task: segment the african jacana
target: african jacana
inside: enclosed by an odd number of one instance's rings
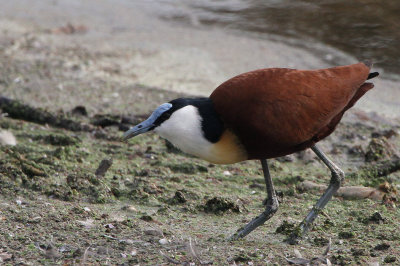
[[[373,84],[364,82],[378,75],[378,72],[370,73],[371,63],[360,63],[351,65],[318,70],[300,70],[281,68],[260,69],[239,75],[228,80],[215,89],[209,98],[179,98],[159,106],[148,119],[127,131],[124,135],[125,140],[143,133],[153,130],[185,152],[217,164],[230,164],[246,160],[257,159],[261,161],[268,196],[266,208],[264,212],[234,234],[231,239],[243,237],[272,217],[278,208],[278,202],[268,168],[267,159],[286,155],[306,149],[310,147],[330,170],[332,175],[328,188],[299,226],[298,234],[291,236],[292,243],[307,231],[314,220],[340,186],[344,178],[344,172],[337,166],[317,147],[316,143],[331,134],[341,119],[345,111],[352,107],[360,97],[373,87]]]

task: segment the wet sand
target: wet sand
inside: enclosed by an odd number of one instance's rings
[[[23,36],[31,33],[43,44],[53,49],[61,47],[84,48],[94,56],[94,62],[88,67],[82,69],[82,79],[102,79],[116,82],[122,86],[130,84],[139,84],[196,95],[207,95],[218,85],[225,80],[237,74],[258,68],[273,67],[283,67],[307,69],[321,68],[332,66],[327,59],[333,55],[343,64],[356,63],[358,60],[331,47],[316,43],[305,43],[301,45],[313,47],[312,51],[293,45],[288,45],[278,41],[275,34],[271,39],[260,38],[221,28],[205,26],[195,21],[186,25],[164,20],[159,17],[160,10],[157,6],[158,2],[148,1],[113,1],[109,0],[87,1],[72,0],[68,1],[57,1],[51,0],[33,1],[25,0],[7,1],[1,0],[0,29],[2,35],[11,36]],[[400,90],[396,81],[390,80],[381,72],[381,77],[374,80],[376,88],[360,100],[356,107],[368,112],[372,111],[390,117],[400,117]],[[83,24],[88,28],[87,34],[47,34],[45,29],[52,29],[68,24]],[[104,73],[104,68],[114,68],[119,70],[114,73]],[[24,57],[24,53],[14,53],[15,57]]]

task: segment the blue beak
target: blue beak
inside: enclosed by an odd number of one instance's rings
[[[151,114],[151,115],[148,119],[137,125],[131,128],[123,134],[122,140],[125,141],[131,138],[149,131],[153,129],[155,126],[154,122],[155,123],[156,121],[161,115],[172,107],[172,103],[165,103],[161,105]]]
[[[149,131],[154,125],[148,120],[146,120],[141,123],[129,129],[129,130],[125,132],[122,138],[123,141],[125,141],[131,138]]]

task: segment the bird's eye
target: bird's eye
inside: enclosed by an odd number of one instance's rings
[[[142,125],[138,125],[138,128],[142,128]]]

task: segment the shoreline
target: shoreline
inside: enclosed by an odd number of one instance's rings
[[[152,5],[141,2],[113,1],[105,0],[97,1],[94,7],[91,2],[71,1],[35,1],[19,0],[10,4],[3,1],[0,21],[2,33],[6,30],[8,35],[14,35],[20,38],[25,35],[33,35],[42,46],[47,46],[49,50],[64,49],[84,49],[92,59],[90,64],[81,68],[80,77],[87,79],[101,79],[121,85],[138,84],[194,95],[207,96],[222,82],[238,74],[259,68],[278,67],[313,69],[331,67],[328,59],[333,57],[342,64],[350,64],[359,61],[354,58],[321,43],[304,44],[308,49],[278,42],[276,36],[271,36],[271,40],[258,38],[249,34],[242,35],[238,32],[200,25],[183,25],[158,18]],[[374,112],[392,119],[400,116],[400,89],[396,88],[398,82],[384,78],[384,72],[380,69],[381,77],[374,80],[375,88],[367,94],[357,103],[356,108],[369,112]],[[68,23],[87,26],[87,32],[82,34],[50,34],[45,32],[65,25]],[[12,57],[29,60],[23,51],[13,51]],[[64,58],[67,64],[80,64],[79,59]],[[111,73],[107,73],[104,69],[112,69]],[[6,22],[14,27],[4,26]],[[52,60],[51,55],[47,60]]]

